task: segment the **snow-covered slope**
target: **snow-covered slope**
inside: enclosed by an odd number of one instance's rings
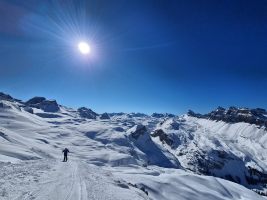
[[[169,114],[154,114],[150,116],[140,113],[104,113],[100,115],[87,108],[82,107],[77,110],[61,106],[54,100],[37,97],[25,102],[16,99],[0,92],[0,199],[210,199],[264,199],[262,197],[247,188],[264,191],[265,185],[266,134],[264,127],[259,127],[246,123],[229,123],[194,117],[187,115],[179,117]],[[62,158],[62,150],[67,146],[70,151],[70,161],[66,163],[60,162]],[[223,179],[233,180],[231,182]]]
[[[256,191],[265,191],[266,189],[267,178],[266,167],[267,152],[266,150],[267,146],[266,139],[267,133],[265,127],[257,127],[256,125],[242,122],[236,123],[228,123],[221,121],[217,121],[184,115],[178,119],[168,119],[164,122],[160,123],[152,135],[156,143],[161,144],[173,154],[177,157],[183,167],[191,170],[197,173],[219,177],[241,184]]]

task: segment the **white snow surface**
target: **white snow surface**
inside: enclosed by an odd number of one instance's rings
[[[228,151],[242,159],[247,160],[247,164],[253,165],[261,170],[266,168],[267,153],[266,148],[266,131],[245,123],[229,124],[190,117],[186,115],[180,117],[166,119],[154,118],[149,116],[131,117],[126,114],[112,116],[110,120],[91,120],[80,118],[75,110],[61,106],[59,111],[55,113],[46,113],[46,118],[26,112],[19,102],[1,101],[5,106],[0,111],[0,199],[7,200],[35,199],[40,200],[128,200],[146,199],[161,200],[170,200],[174,199],[185,200],[260,200],[265,198],[239,184],[211,176],[198,175],[189,170],[188,158],[183,155],[178,157],[178,152],[186,148],[192,151],[196,148],[206,149],[213,148]],[[158,139],[150,137],[150,132],[161,127],[167,134],[176,139],[176,143],[172,148]],[[136,139],[132,138],[131,134],[140,123],[147,127],[147,132],[143,135]],[[62,151],[66,146],[70,151],[68,162],[62,162]],[[229,170],[234,170],[225,164],[222,174]],[[44,113],[41,109],[34,108],[34,113]]]

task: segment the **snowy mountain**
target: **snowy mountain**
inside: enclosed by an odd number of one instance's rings
[[[190,110],[188,113],[191,117],[192,116],[200,118],[204,118],[218,121],[222,121],[230,123],[244,122],[257,125],[260,126],[265,126],[267,130],[267,112],[265,109],[259,108],[254,109],[244,108],[237,108],[232,106],[227,109],[220,107],[219,107],[215,110],[205,115],[197,114]]]
[[[267,173],[266,168],[267,150],[266,121],[267,115],[265,109],[229,108],[230,109],[219,108],[205,115],[197,114],[191,111],[181,116],[166,114],[155,113],[151,116],[140,113],[107,113],[99,114],[88,108],[82,107],[76,110],[58,104],[56,100],[48,100],[43,97],[35,97],[25,102],[0,92],[0,199],[161,199],[179,199],[183,200],[194,199],[209,200],[236,199],[251,200],[266,199],[256,193],[266,194]],[[70,151],[70,160],[66,163],[62,162],[62,150],[67,146]]]

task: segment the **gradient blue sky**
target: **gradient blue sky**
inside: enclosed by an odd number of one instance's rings
[[[204,113],[219,106],[267,107],[267,95],[266,91],[267,81],[267,1],[263,0],[252,1],[240,0],[202,0],[126,0],[50,0],[0,0],[0,90],[18,98],[25,100],[35,96],[43,96],[57,100],[61,104],[73,107],[87,106],[98,112],[142,112],[146,113],[159,112],[184,113],[189,109]],[[80,54],[77,49],[78,40],[88,40],[92,49],[92,54],[86,57]]]

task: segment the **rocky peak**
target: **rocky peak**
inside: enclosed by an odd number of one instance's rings
[[[18,101],[16,102],[21,102],[21,100],[16,99],[9,95],[2,92],[0,92],[0,100],[13,101],[11,102]]]
[[[40,104],[40,108],[46,112],[56,112],[60,110],[59,106],[56,101],[57,100],[46,100],[41,103]]]
[[[40,109],[41,109],[46,112],[56,112],[60,110],[60,108],[57,102],[55,101],[57,100],[47,100],[46,98],[42,97],[35,97],[29,100],[25,103],[27,106],[34,107]]]
[[[198,113],[193,112],[195,111],[189,110],[188,110],[187,115],[192,117],[203,118],[203,115],[202,115]]]
[[[239,108],[231,106],[227,109],[223,108],[224,107],[219,107],[215,110],[207,114],[203,115],[195,113],[194,112],[190,110],[188,113],[189,116],[197,117],[200,118],[204,118],[219,121],[224,121],[230,123],[234,123],[243,122],[257,125],[261,126],[265,126],[267,129],[267,112],[265,109],[259,108],[254,109],[244,108]]]
[[[175,117],[175,115],[170,113],[153,113],[151,116],[155,118],[159,118],[170,117]]]
[[[79,114],[82,118],[93,119],[97,119],[95,118],[99,115],[90,109],[85,107],[80,107],[82,108],[78,108],[78,110],[77,110]]]
[[[112,112],[114,113],[108,113],[110,117],[117,116],[122,116],[126,114],[122,112],[116,113]]]
[[[153,137],[159,137],[160,141],[169,145],[169,147],[170,145],[171,147],[174,142],[162,129],[158,129],[154,131],[151,135]]]
[[[10,95],[0,92],[0,100],[6,100],[9,101],[14,99],[10,96]]]
[[[143,113],[130,113],[126,115],[129,117],[147,117],[147,115]]]
[[[24,102],[28,105],[32,105],[40,103],[46,100],[46,98],[42,97],[34,97],[32,98],[26,102]]]
[[[142,125],[138,125],[134,126],[132,129],[131,127],[130,134],[133,138],[137,140],[140,136],[145,135],[147,133],[147,129],[146,126]]]
[[[107,114],[109,113],[103,113],[100,117],[100,119],[110,119],[109,115]]]

